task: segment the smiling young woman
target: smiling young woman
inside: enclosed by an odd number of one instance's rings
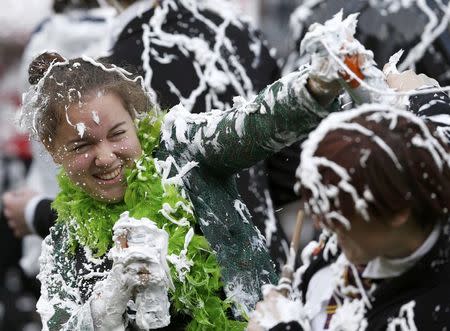
[[[62,121],[58,128],[50,146],[55,162],[63,167],[71,180],[81,186],[90,195],[101,201],[112,202],[117,202],[122,200],[126,189],[125,168],[131,168],[135,160],[139,158],[142,152],[132,116],[124,107],[119,96],[111,92],[106,94],[101,91],[93,91],[82,104],[73,104],[67,108],[67,121]]]
[[[180,106],[175,107],[164,116],[150,102],[146,92],[132,75],[116,67],[105,65],[88,58],[66,60],[55,54],[44,53],[30,65],[30,81],[36,84],[26,96],[23,117],[62,169],[59,179],[61,191],[53,204],[58,214],[58,221],[44,242],[41,273],[42,293],[38,306],[45,326],[52,330],[70,329],[99,330],[148,329],[151,312],[141,314],[144,300],[154,280],[150,275],[156,258],[162,266],[169,260],[171,282],[158,278],[158,287],[166,287],[170,297],[172,321],[162,318],[158,327],[167,325],[170,330],[182,329],[207,330],[213,327],[222,330],[243,330],[247,324],[235,319],[251,310],[260,296],[261,285],[277,281],[277,277],[263,240],[252,224],[248,210],[239,198],[234,175],[302,137],[319,123],[337,104],[332,102],[339,91],[337,82],[314,82],[305,68],[272,84],[249,102],[239,101],[232,110],[191,115]],[[167,247],[159,247],[164,253],[160,260],[136,237],[126,241],[116,231],[125,224],[131,228],[133,218],[153,224],[168,233]],[[135,226],[143,231],[152,227]],[[322,104],[332,104],[326,110]]]

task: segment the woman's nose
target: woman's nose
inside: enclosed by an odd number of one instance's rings
[[[106,168],[110,166],[117,160],[117,156],[114,152],[114,148],[108,144],[101,144],[103,145],[99,146],[95,160],[95,165],[98,167]]]

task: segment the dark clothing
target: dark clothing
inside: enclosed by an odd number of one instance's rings
[[[13,266],[18,266],[18,263],[22,254],[22,241],[20,238],[16,238],[7,223],[7,219],[2,210],[0,217],[0,234],[1,232],[0,248],[2,253],[2,257],[0,260],[0,284],[5,285],[5,280],[6,274],[9,268]]]
[[[2,252],[0,260],[0,283],[3,287],[5,284],[5,278],[9,268],[18,266],[19,261],[22,254],[22,239],[15,237],[12,231],[7,224],[7,220],[2,207],[0,213],[0,251]],[[23,181],[29,166],[32,160],[26,159],[22,159],[15,157],[0,155],[0,182],[0,193],[13,189],[17,182]]]
[[[344,17],[352,13],[359,13],[357,30],[355,36],[365,47],[373,52],[376,63],[381,67],[387,62],[391,56],[402,48],[405,52],[399,63],[405,60],[410,50],[419,43],[423,32],[430,19],[418,5],[413,1],[410,6],[402,6],[397,10],[386,10],[387,4],[371,4],[369,0],[336,0],[332,1],[322,1],[312,7],[311,13],[307,17],[297,16],[296,23],[303,27],[299,35],[294,36],[296,45],[292,57],[300,59],[298,52],[300,43],[309,26],[314,22],[323,23],[329,19],[340,10],[343,9]],[[427,49],[423,55],[415,62],[415,71],[437,79],[442,86],[450,84],[448,72],[450,68],[450,33],[448,29],[444,30]],[[438,20],[443,19],[443,10],[436,8],[438,4],[433,1],[426,1],[427,5],[433,10]]]
[[[48,199],[43,199],[37,204],[33,220],[33,225],[35,229],[37,234],[43,238],[44,238],[50,233],[50,229],[54,224],[57,218],[56,210],[51,209],[52,200]]]
[[[252,102],[244,103],[226,111],[203,114],[190,114],[181,108],[174,108],[165,117],[162,127],[162,141],[153,154],[159,160],[169,160],[170,179],[180,174],[182,168],[194,161],[197,165],[182,176],[182,186],[192,203],[201,232],[215,253],[220,266],[224,292],[231,301],[250,311],[259,299],[262,284],[277,283],[277,275],[260,235],[249,221],[249,213],[239,196],[233,174],[261,160],[294,141],[304,137],[317,126],[319,122],[338,106],[335,102],[330,109],[324,109],[312,97],[305,86],[307,69],[280,79],[261,92]],[[44,241],[42,255],[46,257],[43,261],[39,278],[44,284],[40,302],[44,308],[50,305],[55,309],[44,311],[41,317],[51,330],[73,329],[94,330],[88,298],[92,295],[93,284],[109,275],[103,269],[107,264],[100,263],[87,267],[88,273],[83,272],[84,257],[68,255],[69,226],[67,222],[62,221],[53,227],[50,234]],[[87,255],[87,250],[81,249],[77,255]],[[68,295],[82,291],[82,296]],[[272,107],[267,106],[273,100]]]
[[[28,326],[34,325],[36,328],[40,327],[39,317],[36,313],[34,307],[36,299],[39,295],[39,285],[36,279],[28,277],[22,270],[19,265],[19,261],[22,255],[22,239],[14,236],[12,231],[9,227],[2,208],[0,215],[0,249],[1,253],[0,264],[0,305],[2,309],[0,316],[0,330],[17,331],[21,331]],[[16,183],[22,181],[32,160],[2,155],[0,158],[0,192],[6,191],[12,189]],[[26,301],[27,305],[23,304]]]
[[[380,68],[387,62],[391,56],[402,48],[405,52],[401,60],[405,59],[409,51],[419,42],[425,26],[429,19],[416,3],[412,3],[408,8],[402,7],[397,12],[383,11],[376,7],[372,7],[368,0],[335,0],[331,1],[319,1],[317,5],[312,6],[308,16],[302,15],[295,16],[295,23],[297,27],[302,27],[299,34],[294,36],[294,46],[283,72],[288,73],[297,69],[306,60],[299,55],[300,43],[311,24],[316,22],[323,23],[343,8],[344,17],[352,13],[360,13],[355,38],[368,49],[373,51],[375,61]],[[300,161],[301,143],[297,143],[284,149],[268,160],[267,164],[269,175],[269,183],[276,209],[299,198],[292,189],[292,184],[295,180],[295,171]],[[436,80],[443,86],[450,85],[450,31],[446,29],[436,39],[417,62],[415,68],[416,73],[423,73]],[[435,1],[427,1],[427,3],[432,9]],[[436,11],[442,14],[442,10]],[[438,15],[438,19],[443,17]]]
[[[449,116],[450,112],[450,98],[446,92],[438,92],[440,93],[435,93],[416,95],[410,97],[410,103],[409,108],[414,114],[431,122],[437,126],[436,131],[443,134],[450,143],[450,120]]]
[[[192,8],[181,2],[175,1],[177,7],[168,6],[166,1],[162,1],[160,6],[155,7],[137,16],[124,27],[112,49],[112,53],[107,61],[126,68],[134,67],[138,74],[143,76],[147,85],[156,92],[157,99],[162,109],[168,109],[181,102],[188,111],[194,113],[201,113],[216,109],[225,110],[233,105],[233,97],[238,96],[248,98],[279,78],[280,73],[277,63],[270,53],[258,30],[253,29],[246,21],[237,18],[229,21],[220,12],[221,3],[215,11],[198,7],[198,12],[194,14]],[[273,221],[277,223],[276,229],[267,245],[274,260],[285,260],[285,253],[281,242],[287,240],[275,217],[268,186],[267,173],[265,162],[261,162],[247,170],[243,170],[238,176],[238,189],[252,216],[252,220],[264,236],[266,231],[266,222]],[[208,51],[213,50],[218,59],[210,58],[208,64],[199,59],[198,49],[193,49],[189,44],[199,43],[199,38],[206,44],[201,47],[208,47]],[[166,10],[160,29],[168,35],[163,36],[158,33],[158,23],[155,19],[155,13],[161,14],[162,10]],[[220,35],[223,28],[224,37]],[[144,42],[148,42],[147,50]],[[147,77],[152,77],[148,83]],[[143,55],[149,54],[148,59]]]
[[[162,109],[168,109],[181,102],[190,112],[199,113],[217,109],[224,110],[232,106],[233,97],[238,96],[246,97],[256,93],[280,77],[279,69],[274,58],[269,54],[269,50],[265,45],[259,31],[254,29],[247,23],[237,18],[241,26],[226,22],[220,13],[199,9],[199,16],[211,21],[216,27],[225,24],[225,35],[231,43],[230,47],[217,41],[218,35],[209,25],[194,15],[191,10],[177,0],[177,9],[169,7],[161,27],[164,32],[176,36],[194,41],[200,38],[211,48],[219,46],[217,53],[221,60],[216,62],[214,67],[222,72],[235,74],[234,80],[244,89],[240,92],[234,83],[228,81],[223,84],[224,89],[209,85],[213,81],[207,81],[202,93],[195,98],[195,103],[190,107],[181,100],[171,87],[173,84],[184,98],[188,98],[195,88],[199,88],[201,78],[196,70],[200,70],[203,74],[208,74],[204,67],[196,68],[196,65],[204,65],[197,58],[193,50],[189,50],[178,44],[173,45],[171,40],[164,40],[165,36],[158,37],[158,33],[152,24],[155,12],[153,8],[135,18],[124,27],[112,49],[112,53],[107,60],[119,66],[133,66],[143,78],[149,73],[145,66],[150,66],[152,72],[150,86],[157,94],[159,103]],[[149,61],[144,63],[143,56],[145,49],[142,38],[147,38],[150,43],[149,48],[152,52],[149,57]],[[154,52],[160,55],[169,55],[175,57],[166,63],[153,56]],[[157,36],[146,37],[144,30],[146,26]],[[152,44],[153,39],[166,41],[168,45]],[[258,55],[252,50],[252,46],[258,47]],[[232,63],[235,58],[240,63]],[[249,83],[242,82],[247,77]],[[218,97],[217,103],[213,97]]]
[[[436,244],[416,265],[400,276],[382,281],[378,284],[371,300],[373,307],[366,312],[365,317],[368,323],[367,331],[385,331],[389,322],[394,318],[403,316],[400,312],[401,307],[411,301],[415,302],[413,319],[418,331],[437,330],[444,330],[450,326],[450,287],[448,280],[450,273],[450,235],[443,229]],[[339,252],[326,262],[323,255],[316,256],[311,263],[302,278],[300,290],[305,298],[309,282],[314,274],[322,268],[335,262]],[[270,331],[293,330],[303,330],[297,322],[280,323]],[[449,226],[445,224],[444,229]]]
[[[410,269],[398,277],[390,278],[378,282],[370,300],[373,307],[367,310],[365,314],[368,324],[366,331],[386,331],[389,323],[393,318],[406,317],[406,313],[400,313],[402,306],[411,302],[415,302],[413,319],[418,331],[437,330],[446,330],[450,325],[450,285],[448,281],[450,273],[450,234],[448,230],[450,223],[448,219],[443,226],[438,240],[430,251],[423,257]],[[437,133],[440,129],[449,138],[447,130],[450,123],[450,99],[445,92],[421,94],[410,97],[409,110],[425,120],[438,124]],[[311,262],[303,274],[299,288],[304,302],[311,278],[320,270],[334,263],[339,255],[340,251],[326,260],[322,253],[311,256]],[[287,323],[280,323],[270,331],[294,330],[301,331],[301,326],[295,321]]]

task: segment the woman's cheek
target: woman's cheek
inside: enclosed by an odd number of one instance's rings
[[[130,137],[130,138],[123,140],[121,144],[117,148],[119,149],[120,153],[127,161],[131,162],[138,159],[141,155],[142,154],[142,150],[139,141]]]
[[[77,178],[82,177],[89,174],[89,170],[93,161],[93,156],[89,153],[85,153],[81,154],[78,154],[71,157],[69,159],[67,163],[66,172],[68,172],[69,176],[73,178]]]

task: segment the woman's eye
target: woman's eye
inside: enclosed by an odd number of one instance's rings
[[[120,130],[115,132],[111,135],[114,137],[119,137],[126,133],[126,131],[124,130]]]
[[[89,146],[89,144],[81,144],[76,146],[71,150],[74,152],[78,153],[82,153],[88,150]]]

